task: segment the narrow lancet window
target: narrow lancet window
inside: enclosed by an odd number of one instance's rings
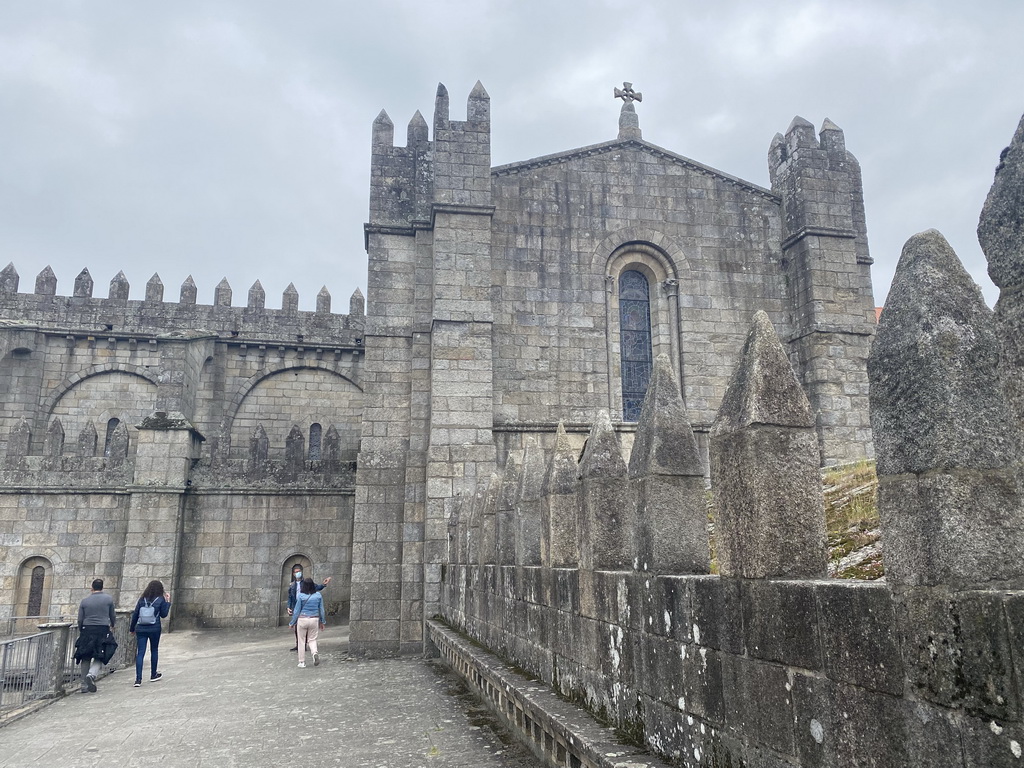
[[[115,431],[120,424],[120,420],[116,418],[110,418],[107,423],[103,454],[106,458],[110,456],[111,444]]]
[[[31,617],[37,617],[42,615],[42,601],[46,570],[43,566],[37,565],[32,570],[27,611],[27,615]]]
[[[620,346],[622,400],[623,406],[623,421],[638,421],[643,401],[649,385],[652,365],[652,339],[650,313],[650,294],[648,280],[641,272],[629,270],[622,273],[619,280]]]
[[[309,435],[308,455],[310,461],[317,461],[321,460],[322,432],[322,426],[318,423],[314,423],[310,426]]]

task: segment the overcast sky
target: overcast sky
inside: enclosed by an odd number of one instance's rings
[[[226,276],[240,306],[257,278],[274,308],[289,281],[299,289],[301,308],[312,309],[322,284],[333,294],[335,311],[347,311],[349,294],[367,284],[362,226],[367,217],[370,125],[382,107],[392,116],[400,142],[415,109],[431,120],[436,84],[449,86],[453,119],[464,118],[466,96],[479,78],[492,99],[492,163],[504,164],[616,138],[619,107],[611,89],[628,79],[644,96],[637,108],[645,140],[766,187],[770,139],[800,114],[819,127],[826,116],[839,125],[862,166],[876,302],[882,304],[902,245],[909,236],[930,226],[942,230],[993,304],[997,294],[988,279],[974,229],[998,159],[1024,111],[1024,1],[992,0],[918,2],[606,0],[599,2],[536,0],[305,2],[21,2],[5,0],[0,8],[0,267],[13,261],[27,293],[46,264],[58,274],[58,294],[70,295],[76,274],[87,266],[102,297],[113,275],[123,269],[138,299],[155,271],[163,278],[166,299],[177,301],[179,283],[193,274],[201,303],[212,303],[214,286]]]

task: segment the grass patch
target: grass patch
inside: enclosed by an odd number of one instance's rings
[[[831,574],[840,578],[876,579],[884,575],[880,546],[874,546],[881,540],[881,527],[877,504],[877,479],[874,462],[866,460],[853,464],[827,468],[822,471],[827,541]],[[860,550],[865,550],[865,558],[849,557]]]

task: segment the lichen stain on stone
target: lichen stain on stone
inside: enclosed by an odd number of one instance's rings
[[[817,719],[812,719],[810,722],[810,734],[817,744],[823,743],[824,731],[823,727]]]
[[[619,669],[621,659],[619,650],[621,646],[623,638],[623,632],[620,626],[612,626],[609,638],[609,648],[610,658],[613,670]]]

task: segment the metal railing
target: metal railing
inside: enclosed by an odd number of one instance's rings
[[[59,615],[26,616],[13,616],[0,618],[0,638],[9,638],[18,636],[29,635],[37,633],[39,624],[72,620]]]
[[[40,701],[59,697],[76,691],[81,683],[80,668],[74,659],[78,628],[74,622],[59,621],[40,624],[35,634],[0,641],[0,724]],[[134,664],[136,640],[128,631],[130,610],[118,610],[114,633],[118,648],[102,672],[101,676]]]
[[[0,642],[0,713],[18,709],[30,702],[46,697],[51,694],[51,683],[54,655],[54,644],[48,631],[28,636]]]

